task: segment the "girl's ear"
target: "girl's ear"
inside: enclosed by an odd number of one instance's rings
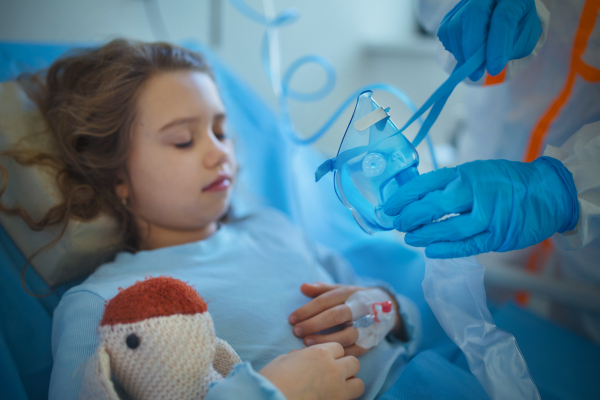
[[[115,187],[115,193],[119,198],[120,199],[125,201],[129,198],[130,194],[129,182],[127,178],[124,173],[119,173],[117,183]]]

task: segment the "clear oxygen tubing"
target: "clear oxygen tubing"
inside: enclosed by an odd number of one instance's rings
[[[387,92],[395,96],[407,106],[413,113],[417,113],[417,108],[407,95],[392,85],[384,83],[377,83],[364,86],[356,90],[345,99],[325,122],[312,134],[305,137],[298,137],[289,110],[288,99],[303,102],[310,102],[317,101],[329,95],[335,86],[336,78],[336,73],[334,68],[328,60],[318,55],[306,55],[295,60],[282,75],[281,70],[281,63],[278,28],[295,23],[299,18],[301,13],[295,8],[288,8],[276,14],[272,0],[263,0],[264,14],[259,13],[249,6],[242,0],[229,0],[230,4],[242,14],[251,20],[266,27],[266,31],[261,44],[261,62],[264,70],[268,77],[277,100],[283,130],[292,143],[299,145],[310,145],[322,137],[333,125],[347,107],[354,103],[358,95],[366,90],[378,90]],[[326,80],[322,87],[312,92],[300,92],[291,88],[290,83],[296,71],[309,62],[321,67],[326,74]],[[428,135],[424,137],[427,142],[431,157],[433,168],[437,170],[438,166],[431,139]],[[419,144],[423,137],[418,135],[412,143],[415,147]],[[426,124],[419,115],[418,121],[421,125]]]

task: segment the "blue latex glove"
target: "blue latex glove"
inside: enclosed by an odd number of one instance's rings
[[[464,164],[454,168],[446,168],[421,175],[406,183],[384,205],[384,212],[389,215],[397,215],[393,225],[398,231],[406,232],[405,242],[411,246],[426,247],[426,255],[431,258],[449,258],[464,257],[491,251],[501,252],[524,248],[542,241],[557,232],[561,233],[575,228],[579,217],[579,206],[576,189],[572,175],[560,161],[549,157],[542,157],[528,163],[500,160],[477,161]],[[438,222],[432,222],[453,213],[461,214]]]
[[[460,66],[467,60],[482,46],[486,43],[486,62],[470,76],[470,80],[477,81],[482,77],[486,69],[492,75],[497,75],[502,71],[509,60],[522,58],[530,54],[535,47],[542,32],[541,23],[537,14],[534,0],[462,0],[444,17],[437,34],[445,49],[453,54]]]

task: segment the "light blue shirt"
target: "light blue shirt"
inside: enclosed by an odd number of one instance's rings
[[[360,280],[342,257],[309,241],[306,236],[279,213],[269,210],[264,210],[247,217],[222,225],[216,233],[202,241],[135,253],[119,253],[113,262],[102,265],[84,282],[65,293],[53,315],[52,351],[54,359],[49,396],[50,400],[68,400],[77,398],[82,376],[82,365],[94,352],[98,344],[97,329],[102,316],[105,302],[115,296],[120,288],[126,288],[146,277],[170,276],[191,284],[207,302],[209,311],[214,321],[216,335],[230,344],[246,364],[240,364],[230,376],[213,386],[209,393],[209,399],[235,398],[232,394],[242,391],[252,399],[279,399],[283,397],[279,391],[257,372],[277,356],[304,347],[303,341],[293,335],[292,327],[288,322],[289,315],[310,300],[300,292],[301,283],[317,281],[368,286],[385,286],[382,282]],[[360,358],[361,368],[357,376],[365,382],[365,391],[361,399],[372,399],[391,383],[385,381],[389,374],[395,379],[418,345],[420,326],[418,311],[412,302],[403,296],[397,295],[403,317],[412,337],[408,343],[384,341]]]

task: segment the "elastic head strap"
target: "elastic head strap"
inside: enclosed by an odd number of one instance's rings
[[[427,100],[399,130],[390,137],[402,132],[406,129],[430,108],[432,108],[412,143],[414,147],[418,146],[425,137],[437,119],[447,100],[457,85],[464,80],[479,68],[485,61],[485,55],[486,47],[484,45],[470,58],[464,64],[456,66],[451,74],[448,78]],[[381,141],[390,138],[387,137],[367,146],[362,146],[347,150],[338,154],[335,158],[327,160],[319,166],[315,174],[315,178],[317,182],[329,172],[339,169],[339,166],[353,158],[376,147]]]

